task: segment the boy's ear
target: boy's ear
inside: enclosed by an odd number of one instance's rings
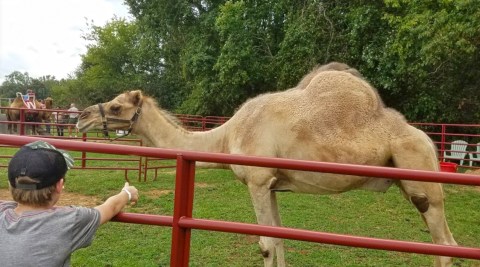
[[[62,192],[64,185],[64,179],[62,178],[56,183],[56,187],[55,189],[57,193],[58,193]]]

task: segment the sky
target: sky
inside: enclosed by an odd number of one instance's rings
[[[130,19],[127,6],[123,4],[123,0],[0,0],[0,84],[5,80],[5,76],[10,74],[14,71],[27,72],[31,78],[38,78],[45,75],[53,75],[57,80],[69,77],[81,63],[81,54],[85,54],[87,42],[81,37],[90,31],[86,21],[97,26],[103,26],[115,16]]]

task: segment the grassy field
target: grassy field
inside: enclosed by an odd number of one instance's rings
[[[361,191],[354,191],[338,195],[315,195],[284,193],[279,193],[280,210],[284,226],[335,233],[350,234],[372,237],[425,242],[430,242],[430,236],[423,222],[413,206],[406,202],[396,187],[392,187],[386,194]],[[169,266],[171,235],[171,228],[118,223],[109,223],[98,230],[96,238],[92,245],[75,253],[72,258],[72,266]],[[432,266],[433,257],[422,255],[353,248],[296,241],[285,240],[287,266]],[[193,217],[210,219],[254,223],[255,217],[246,186],[236,180],[229,170],[197,170]],[[264,266],[258,247],[258,237],[238,234],[232,234],[192,230],[190,266]],[[452,232],[458,243],[464,246],[480,247],[480,191],[475,187],[452,185],[445,185],[447,218]],[[83,197],[71,200],[82,203],[86,199],[90,200],[88,205],[94,206],[118,191],[124,183],[124,171],[73,170],[68,173],[65,189],[67,193]],[[174,169],[161,170],[157,181],[138,182],[132,178],[132,183],[140,190],[141,198],[137,205],[127,208],[128,212],[168,215],[173,214]],[[456,266],[480,266],[480,261],[456,259]],[[7,189],[6,168],[1,168],[0,191]],[[12,149],[1,149],[1,154],[14,153]],[[116,162],[121,166],[129,163]]]

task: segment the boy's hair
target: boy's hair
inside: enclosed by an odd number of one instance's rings
[[[36,207],[42,207],[47,205],[51,203],[53,195],[56,185],[52,185],[41,189],[35,190],[28,190],[18,189],[10,186],[10,192],[14,201],[24,205],[28,205]],[[17,181],[24,184],[33,184],[38,182],[38,181],[29,177],[18,177]]]
[[[73,164],[73,158],[66,153],[56,149],[55,147],[48,143],[43,141],[37,141],[24,146],[13,156],[8,165],[8,177],[11,186],[18,189],[31,190],[36,190],[51,186],[64,177],[67,171]],[[20,177],[29,177],[33,179],[31,182],[24,183],[16,179]]]
[[[64,177],[68,169],[73,166],[73,158],[65,152],[58,150],[50,144],[43,141],[36,141],[22,147],[12,158],[8,167],[8,175],[10,187],[10,191],[14,200],[22,204],[26,204],[34,206],[43,206],[48,205],[51,201],[57,182]]]

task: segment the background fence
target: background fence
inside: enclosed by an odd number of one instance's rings
[[[434,142],[438,149],[438,157],[440,162],[453,162],[460,165],[461,168],[480,168],[480,124],[452,124],[430,123],[411,123],[411,124],[427,133]],[[10,122],[6,121],[5,116],[0,122],[0,133],[7,133],[7,125],[17,125],[19,135],[27,135],[26,126],[37,125],[37,127],[46,128],[41,131],[46,133],[52,137],[59,136],[59,131],[61,131],[63,136],[67,136],[67,129],[76,125],[66,123],[54,117],[51,122],[26,122],[24,116],[20,116],[20,121],[16,122]],[[205,131],[219,126],[228,121],[229,117],[209,116],[205,117],[197,115],[180,114],[176,114],[177,118],[188,130],[197,131]],[[154,179],[156,178],[158,169],[168,167],[173,168],[173,165],[164,166],[159,159],[142,158],[138,158],[124,161],[130,161],[136,165],[125,167],[125,178],[128,179],[128,171],[138,171],[138,179],[140,180],[143,174],[143,180],[147,181],[147,174],[149,170],[154,171]],[[83,133],[79,138],[86,142],[101,142],[103,138],[96,138]],[[91,162],[98,159],[92,158],[88,158],[85,153],[82,157],[82,169],[88,169],[87,161]],[[0,107],[1,111],[0,113],[4,113],[8,110],[18,110],[23,114],[27,109]],[[67,114],[72,113],[65,110],[44,110],[53,112],[56,114]],[[467,142],[466,146],[454,146],[453,144],[459,140]],[[129,138],[127,142],[137,142],[139,146],[143,146],[139,139]],[[94,135],[97,137],[103,135],[98,132]],[[120,143],[124,141],[119,138]],[[108,170],[108,166],[103,167]]]

